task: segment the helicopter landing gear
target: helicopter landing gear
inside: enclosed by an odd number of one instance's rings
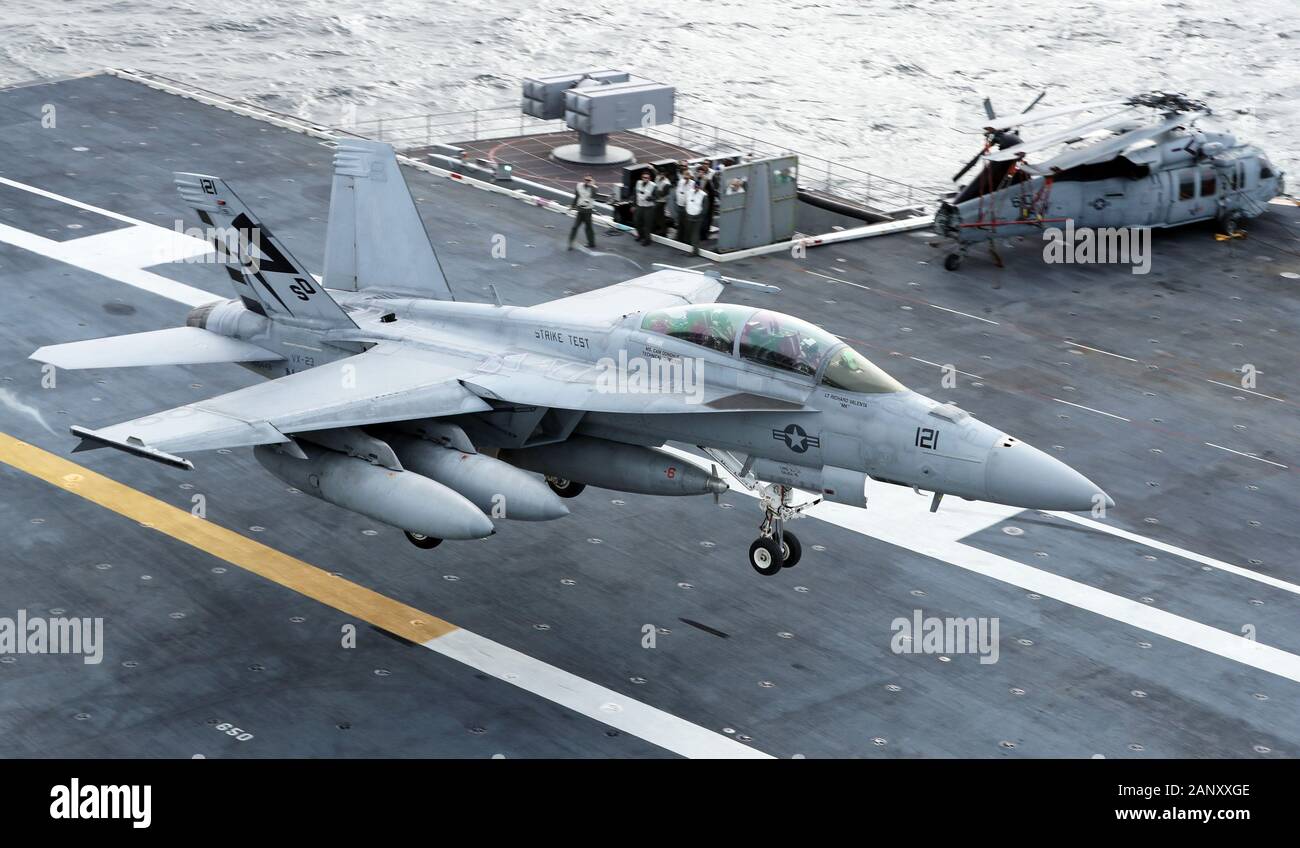
[[[421,549],[431,549],[437,547],[443,540],[437,537],[428,536],[421,534],[408,531],[404,531],[404,534],[410,543]]]
[[[789,503],[791,488],[777,484],[766,488],[762,497],[764,518],[760,526],[760,537],[751,545],[749,553],[750,564],[757,572],[766,576],[773,576],[783,568],[793,567],[800,561],[802,550],[800,542],[794,534],[784,529],[784,523],[801,517],[804,510],[820,502],[820,498],[797,506]]]
[[[1242,217],[1240,213],[1235,211],[1225,213],[1219,216],[1218,223],[1222,234],[1229,238],[1240,238],[1244,236],[1244,232],[1241,227],[1241,221]]]
[[[563,498],[574,498],[581,494],[586,488],[586,484],[578,483],[574,481],[562,478],[547,476],[546,481],[548,485],[554,493]]]

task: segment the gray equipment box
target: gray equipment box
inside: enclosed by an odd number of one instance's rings
[[[790,239],[794,236],[797,205],[798,158],[793,154],[726,167],[719,174],[717,225],[719,229],[716,248],[721,252],[763,246]]]
[[[565,111],[564,116],[567,125],[587,135],[602,135],[643,126],[671,123],[674,117],[675,87],[647,81],[630,81],[601,85],[581,86],[569,89],[564,94]]]
[[[565,117],[565,92],[585,78],[604,83],[616,83],[625,82],[630,78],[627,72],[612,70],[592,70],[584,72],[557,74],[529,78],[524,81],[522,108],[524,114],[546,120],[552,120]]]

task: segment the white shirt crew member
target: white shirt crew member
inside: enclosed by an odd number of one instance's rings
[[[655,182],[648,180],[636,182],[636,203],[638,207],[650,207],[654,206],[654,198]]]
[[[577,183],[575,189],[575,194],[573,206],[578,209],[589,210],[593,208],[596,192],[596,186],[583,183]]]
[[[702,214],[708,193],[702,189],[692,185],[687,192],[685,203],[685,211],[688,216],[698,216]]]
[[[686,205],[688,192],[692,185],[692,180],[682,177],[677,180],[675,195],[676,204],[679,209],[684,209]]]

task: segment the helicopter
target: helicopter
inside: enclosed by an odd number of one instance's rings
[[[998,118],[989,99],[985,99],[984,147],[953,177],[954,184],[979,164],[976,177],[947,196],[936,213],[935,229],[955,247],[944,260],[946,270],[956,271],[970,246],[987,241],[994,261],[1002,266],[994,244],[998,238],[1030,235],[1072,221],[1072,228],[1165,228],[1214,219],[1226,237],[1242,237],[1241,221],[1263,214],[1270,199],[1284,193],[1284,177],[1258,146],[1240,142],[1230,133],[1198,129],[1195,122],[1213,113],[1205,103],[1180,94],[1156,91],[1124,98],[1034,111],[1043,94],[1018,114]],[[1020,135],[1025,126],[1069,118],[1070,125],[1027,141]]]

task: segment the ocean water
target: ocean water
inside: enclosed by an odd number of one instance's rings
[[[980,145],[981,98],[989,95],[1000,112],[1017,111],[1045,88],[1045,104],[1061,104],[1154,89],[1181,91],[1210,101],[1215,123],[1263,146],[1300,186],[1300,0],[1054,0],[1009,5],[976,0],[850,0],[816,3],[767,0],[658,0],[654,3],[509,0],[454,2],[443,0],[298,0],[285,4],[250,0],[5,0],[0,15],[0,84],[76,74],[104,67],[132,67],[159,73],[326,123],[516,103],[522,76],[599,66],[616,67],[679,87],[679,113],[897,179],[933,186],[942,184]]]

